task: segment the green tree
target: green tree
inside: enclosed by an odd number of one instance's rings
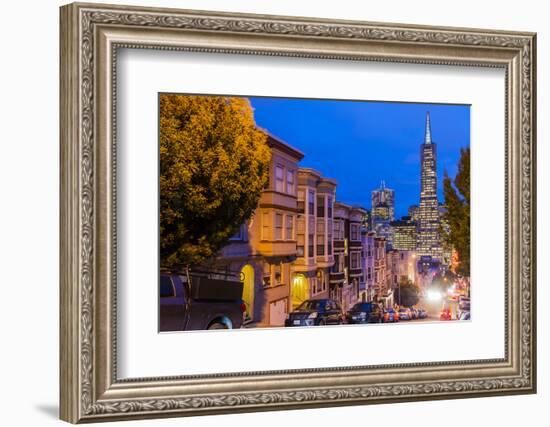
[[[400,280],[399,285],[397,289],[396,301],[399,305],[407,307],[411,307],[415,305],[419,302],[419,290],[418,286],[414,285],[410,280],[406,279],[404,280]]]
[[[446,209],[444,217],[448,225],[448,230],[444,235],[446,242],[452,246],[457,252],[458,256],[458,264],[457,273],[467,276],[470,276],[470,148],[461,149],[461,155],[459,161],[457,173],[453,181],[446,173],[444,179],[444,193]]]
[[[261,192],[268,180],[270,152],[267,142],[267,135],[256,127],[251,107],[247,99],[232,97],[208,96],[194,96],[163,94],[160,98],[160,260],[163,267],[188,266],[203,262],[217,253],[237,231],[241,224],[251,216],[257,205]]]

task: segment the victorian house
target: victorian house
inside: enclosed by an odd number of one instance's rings
[[[362,261],[363,245],[361,237],[362,222],[367,210],[357,207],[353,207],[340,202],[335,203],[334,226],[335,263],[331,270],[331,297],[340,301],[345,311],[360,299],[360,285],[364,282]]]
[[[313,298],[327,298],[329,294],[329,270],[334,263],[333,248],[333,209],[336,186],[336,180],[322,177],[318,171],[308,168],[299,168],[298,173],[298,206],[296,226],[297,252],[297,258],[293,265],[293,276],[291,290],[291,308],[295,308],[305,300]]]
[[[248,322],[253,322],[268,326],[282,326],[291,307],[293,273],[292,264],[297,258],[296,230],[298,211],[297,201],[298,181],[298,162],[304,157],[303,153],[270,134],[267,141],[272,153],[269,169],[269,184],[262,192],[257,208],[250,219],[242,226],[239,233],[232,238],[229,244],[222,249],[216,261],[219,266],[240,275],[243,284],[243,300],[246,306],[246,317]]]

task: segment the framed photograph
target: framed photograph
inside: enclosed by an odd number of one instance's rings
[[[61,7],[61,79],[60,86],[61,184],[60,348],[61,418],[72,423],[163,417],[529,393],[536,392],[536,253],[535,34],[529,33],[88,4],[73,4]]]

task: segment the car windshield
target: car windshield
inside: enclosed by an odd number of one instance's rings
[[[357,303],[352,307],[352,311],[363,311],[368,312],[373,311],[372,307],[372,303]]]
[[[321,307],[321,301],[311,300],[307,300],[309,301],[305,301],[295,310],[300,311],[315,311],[320,309]]]

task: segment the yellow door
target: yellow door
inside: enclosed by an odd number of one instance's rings
[[[246,311],[245,315],[247,320],[253,320],[254,294],[254,270],[251,265],[247,264],[242,268],[241,273],[241,279],[243,283],[243,300],[246,307]]]
[[[309,293],[308,284],[307,280],[305,276],[301,274],[296,274],[293,279],[291,290],[291,295],[292,311],[303,302],[309,298]]]

